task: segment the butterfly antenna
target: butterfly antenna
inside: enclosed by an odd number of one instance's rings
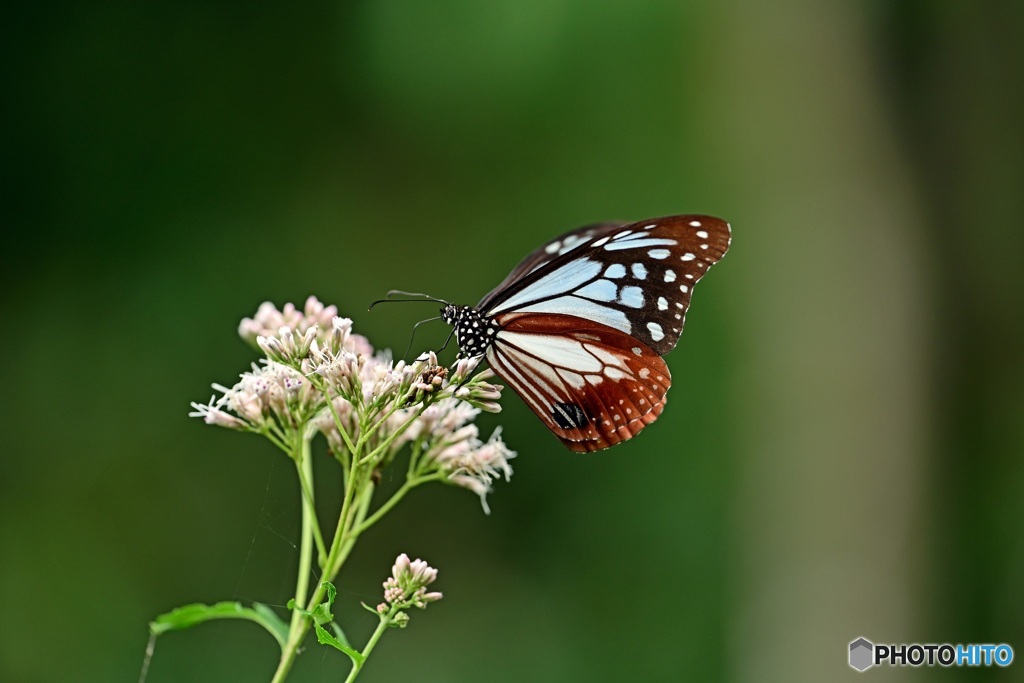
[[[413,327],[412,332],[409,343],[405,351],[402,356],[402,358],[408,357],[409,352],[411,349],[415,336],[418,327],[423,324],[441,319],[441,316],[437,316],[428,319],[422,320],[416,323]]]
[[[422,293],[413,292],[409,292],[401,290],[390,290],[387,294],[385,298],[377,300],[371,303],[367,310],[371,310],[377,305],[381,303],[396,302],[435,302],[450,306],[450,302]],[[417,298],[395,299],[391,297],[398,295],[409,297],[415,297]]]

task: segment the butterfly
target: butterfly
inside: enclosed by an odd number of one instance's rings
[[[678,215],[630,223],[604,223],[583,227],[554,238],[525,257],[502,282],[473,307],[448,304],[441,311],[441,318],[452,327],[462,357],[483,356],[496,374],[519,395],[548,428],[570,451],[585,452],[600,450],[632,438],[661,415],[672,379],[662,356],[675,347],[681,333],[693,288],[707,270],[724,256],[731,243],[731,227],[721,219],[700,215]]]

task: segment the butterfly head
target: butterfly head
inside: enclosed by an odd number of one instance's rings
[[[463,355],[469,357],[483,354],[492,343],[499,329],[499,325],[492,318],[469,306],[458,306],[450,304],[441,309],[441,317],[448,324],[453,326],[457,343]]]

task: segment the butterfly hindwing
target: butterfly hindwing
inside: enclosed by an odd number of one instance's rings
[[[641,342],[618,330],[594,321],[565,315],[512,313],[496,318],[501,327],[487,353],[487,360],[496,373],[515,390],[553,433],[571,450],[583,452],[603,449],[633,437],[662,412],[670,382],[669,370],[660,356]]]
[[[726,222],[709,216],[683,215],[648,220],[626,225],[604,224],[580,229],[553,240],[527,257],[499,287],[482,300],[478,308],[487,315],[497,317],[512,313],[545,313],[593,320],[625,333],[662,355],[674,348],[682,330],[693,287],[706,271],[724,255],[730,244],[730,228]]]

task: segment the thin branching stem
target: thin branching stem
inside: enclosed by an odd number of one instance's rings
[[[441,480],[444,475],[438,472],[430,475],[412,479],[407,479],[405,483],[384,503],[368,518],[363,522],[354,528],[352,532],[353,537],[357,537],[362,533],[375,524],[385,515],[414,488],[424,483]]]
[[[318,553],[318,565],[323,568],[327,559],[327,551],[316,512],[314,494],[312,487],[313,472],[312,467],[312,460],[309,451],[309,443],[313,435],[311,434],[303,438],[307,445],[301,451],[302,461],[296,463],[297,470],[305,506],[311,518],[312,533],[315,541]]]
[[[362,652],[362,658],[357,660],[353,660],[353,665],[348,677],[346,679],[345,683],[352,683],[357,677],[370,654],[384,633],[390,626],[395,616],[400,609],[396,606],[392,606],[390,610],[385,614],[381,616],[379,624],[370,638]]]
[[[299,562],[294,600],[296,607],[305,604],[309,587],[309,578],[311,565],[313,541],[312,522],[312,501],[302,506],[302,517]],[[308,618],[297,610],[293,612],[289,628],[289,635],[282,652],[278,667],[273,678],[273,683],[280,683],[284,681],[290,670],[300,645],[308,628]],[[299,465],[301,474],[301,462],[310,460],[310,441],[297,429],[294,433],[295,449],[291,456]],[[310,468],[309,475],[313,474]]]

